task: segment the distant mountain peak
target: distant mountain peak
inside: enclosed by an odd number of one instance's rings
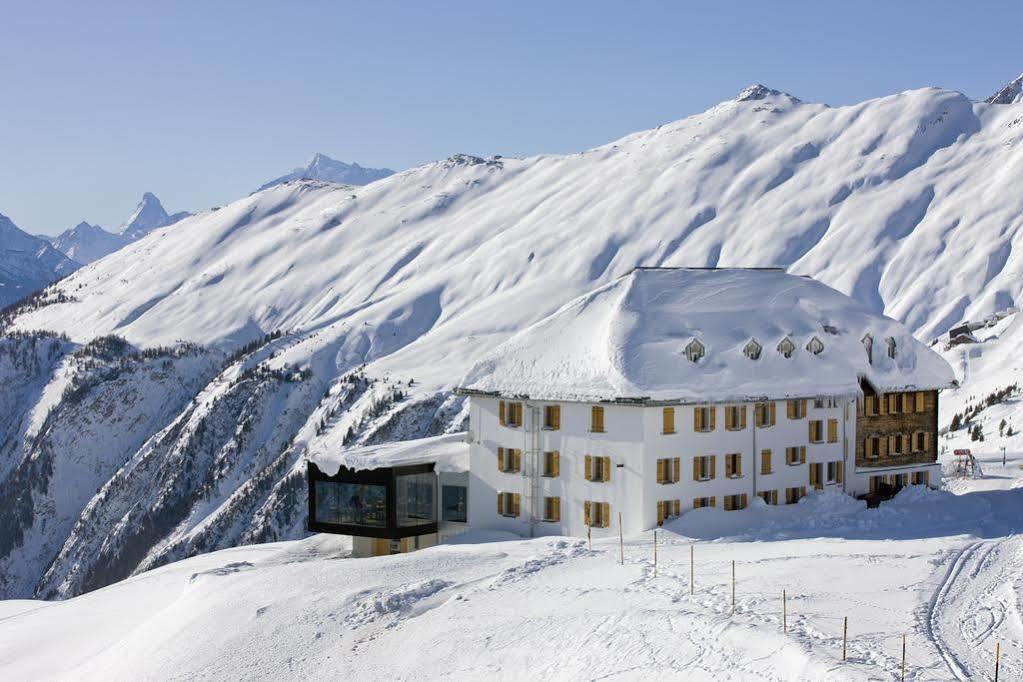
[[[799,99],[788,93],[770,88],[762,84],[756,83],[747,87],[736,96],[735,100],[740,102],[762,100],[772,96],[781,96],[786,97],[794,103],[800,102]]]
[[[143,193],[141,200],[127,221],[121,226],[120,233],[131,240],[139,239],[155,229],[169,225],[189,215],[186,211],[169,215],[155,194],[147,191]]]
[[[1010,82],[995,94],[985,100],[989,104],[1006,104],[1023,103],[1023,74],[1022,74],[1014,80]]]
[[[314,180],[353,185],[364,185],[394,174],[394,170],[387,168],[372,168],[364,167],[355,162],[351,164],[336,160],[322,153],[315,153],[306,166],[300,167],[261,186],[258,190],[263,190],[287,182],[297,180]]]

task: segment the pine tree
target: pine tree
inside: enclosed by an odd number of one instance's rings
[[[955,431],[959,430],[962,425],[962,418],[958,412],[953,415],[953,417],[950,426],[950,431]]]

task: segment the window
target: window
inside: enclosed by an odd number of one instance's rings
[[[872,351],[873,341],[872,337],[868,332],[861,340],[867,355],[868,364],[872,364]]]
[[[497,450],[497,462],[498,470],[504,473],[519,473],[521,470],[521,450],[517,449],[499,447]]]
[[[906,451],[906,438],[901,434],[889,435],[889,455],[903,455]]]
[[[786,498],[786,504],[793,504],[798,503],[799,500],[806,495],[806,487],[791,487],[786,489],[785,500]]]
[[[888,357],[891,359],[896,359],[896,342],[894,338],[888,337],[886,340]]]
[[[795,344],[787,337],[784,337],[779,343],[777,347],[778,352],[782,354],[786,358],[791,358],[793,355],[796,348]]]
[[[824,350],[824,346],[822,341],[814,335],[809,341],[806,346],[806,349],[811,353],[815,355],[819,354]]]
[[[868,416],[876,416],[878,413],[878,401],[877,396],[873,395],[864,396],[864,414]]]
[[[549,405],[544,407],[544,428],[552,430],[556,430],[560,429],[560,406],[556,405]]]
[[[544,497],[544,514],[543,521],[550,522],[556,522],[560,521],[560,497]]]
[[[805,456],[806,450],[805,446],[786,447],[786,463],[789,465],[800,465],[805,463]]]
[[[455,485],[442,485],[442,520],[448,522],[458,522],[463,523],[467,522],[467,487]]]
[[[883,476],[878,475],[874,475],[869,477],[869,493],[876,493],[878,489],[883,482]]]
[[[755,339],[751,339],[744,348],[744,353],[750,360],[758,360],[762,352],[762,346]]]
[[[806,418],[807,402],[804,398],[797,400],[789,400],[786,402],[787,418],[791,420],[796,420]]]
[[[698,407],[694,408],[694,430],[698,432],[706,432],[713,431],[715,427],[716,415],[716,408],[712,406],[708,407]]]
[[[746,413],[745,406],[741,405],[729,405],[724,407],[725,417],[725,429],[735,431],[744,430],[746,426]]]
[[[436,493],[437,477],[434,472],[400,475],[395,478],[396,514],[398,526],[405,527],[436,523]]]
[[[913,452],[925,452],[928,448],[929,437],[927,433],[923,431],[917,431],[913,437]]]
[[[929,485],[929,472],[925,471],[917,471],[912,474],[912,485]]]
[[[840,460],[827,462],[827,474],[826,483],[830,484],[835,483],[841,483],[843,479],[843,472],[844,462]]]
[[[594,457],[587,454],[584,459],[585,475],[586,480],[593,482],[606,482],[610,480],[611,463],[609,457],[605,456]]]
[[[715,479],[716,459],[714,455],[706,456],[694,457],[693,464],[693,481],[703,481]]]
[[[705,346],[697,339],[693,339],[685,348],[685,354],[688,360],[695,363],[696,362],[705,355]]]
[[[680,479],[680,458],[665,458],[657,460],[657,482],[661,484],[677,483]]]
[[[725,455],[726,473],[726,477],[733,478],[741,477],[741,454],[737,453]]]
[[[747,494],[745,493],[740,494],[728,495],[724,497],[724,509],[727,511],[731,511],[745,509],[747,505]]]
[[[825,398],[815,398],[813,407],[816,409],[820,409],[825,407]]]
[[[518,517],[520,514],[520,503],[521,497],[519,493],[499,492],[497,496],[497,513],[502,516],[511,517]]]
[[[499,420],[500,424],[512,427],[517,427],[522,425],[522,402],[511,402],[499,401]]]
[[[694,498],[693,503],[693,508],[696,509],[708,507],[716,507],[716,497],[708,497]]]
[[[657,525],[660,526],[668,518],[680,516],[681,510],[680,500],[665,500],[657,502]]]
[[[351,482],[314,481],[314,520],[320,523],[383,527],[387,526],[386,486]]]
[[[662,411],[662,434],[675,434],[675,409],[670,407],[665,407]]]
[[[610,506],[608,502],[584,501],[584,522],[586,526],[607,528],[610,524]]]
[[[765,475],[772,473],[772,451],[769,449],[765,449],[761,451],[761,474]]]
[[[809,485],[814,488],[819,489],[823,488],[822,471],[822,463],[811,463],[808,468],[809,472]]]
[[[544,453],[543,477],[554,478],[560,476],[560,453],[557,451],[548,451]]]
[[[900,395],[896,393],[890,393],[883,397],[886,401],[887,412],[890,414],[899,414],[901,411],[901,404]]]
[[[761,428],[773,426],[776,422],[776,406],[774,402],[762,402],[756,404],[754,409],[756,426]]]
[[[827,439],[829,443],[834,443],[838,442],[838,420],[833,418],[834,419],[828,419],[827,425],[828,429],[828,434]]]
[[[812,420],[808,422],[809,428],[809,441],[812,443],[820,443],[824,441],[824,422],[821,420]]]
[[[875,459],[881,457],[881,439],[878,437],[869,437],[864,440],[864,454],[867,459]]]
[[[769,505],[778,505],[778,490],[767,490],[765,491],[761,491],[757,494],[764,500],[764,502]]]
[[[591,432],[602,433],[605,431],[604,420],[604,407],[600,406],[593,406],[591,409]]]

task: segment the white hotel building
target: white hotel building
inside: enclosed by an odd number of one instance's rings
[[[639,269],[570,303],[551,316],[512,337],[473,367],[458,390],[470,400],[468,520],[472,528],[504,529],[529,536],[617,533],[619,514],[624,533],[639,532],[700,506],[742,510],[757,496],[771,504],[792,504],[813,489],[836,488],[853,495],[890,493],[907,484],[937,484],[937,391],[953,383],[952,368],[897,322],[872,312],[856,301],[812,279],[764,269]]]

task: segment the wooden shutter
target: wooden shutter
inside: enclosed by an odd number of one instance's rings
[[[809,483],[811,487],[816,487],[817,483],[817,465],[812,463],[809,467]]]
[[[661,501],[657,501],[657,525],[659,526],[663,525],[665,514],[664,509],[665,503]]]
[[[506,405],[505,401],[499,401],[499,423],[502,425],[507,425]]]
[[[609,503],[605,502],[601,503],[602,513],[602,526],[606,528],[610,526],[610,507]]]
[[[499,471],[504,471],[504,447],[497,447],[497,467]]]
[[[693,407],[693,418],[694,416],[693,425],[693,430],[697,432],[702,430],[701,426],[700,419],[701,408],[697,407]]]
[[[513,516],[518,517],[520,514],[520,503],[521,495],[516,493],[512,495],[513,507]]]
[[[560,521],[560,497],[553,498],[554,516],[553,518],[558,521]]]
[[[515,448],[512,452],[513,457],[512,466],[512,470],[515,474],[521,471],[521,450]]]
[[[709,421],[709,431],[714,431],[716,427],[716,406],[709,406],[708,409],[710,418]]]
[[[921,412],[925,411],[925,392],[921,391],[917,391],[915,395],[916,411]]]
[[[709,457],[710,467],[709,478],[713,480],[716,476],[716,455],[710,455]]]
[[[776,403],[772,401],[769,405],[769,423],[772,427],[776,422]]]
[[[504,515],[504,493],[497,493],[497,511],[498,515]]]
[[[807,413],[807,399],[803,399],[799,401],[800,405],[800,418],[805,417]]]
[[[700,457],[694,457],[693,462],[693,481],[700,481],[700,472],[699,465]]]
[[[767,449],[761,451],[761,474],[767,474],[771,473],[771,450]]]
[[[740,497],[740,509],[745,509],[748,504],[748,498],[747,493],[742,493]]]
[[[733,406],[724,406],[725,420],[725,426],[726,430],[735,430],[734,415],[734,411]]]
[[[671,480],[676,483],[680,481],[680,458],[677,457],[672,459],[671,463],[672,465]]]
[[[584,523],[587,527],[592,525],[591,501],[584,501]]]
[[[674,408],[667,407],[662,409],[662,432],[665,434],[670,434],[675,432],[675,421],[674,423],[675,413]]]
[[[795,401],[791,400],[786,401],[786,414],[787,418],[791,420],[795,418]]]
[[[552,413],[553,429],[560,429],[560,406],[552,406]],[[560,500],[556,498],[556,500],[559,504]]]
[[[837,483],[842,483],[844,475],[844,461],[837,461],[836,464],[836,479],[835,479]]]
[[[895,435],[888,435],[888,451],[889,455],[893,455],[897,453],[896,443],[897,443]]]
[[[596,432],[604,432],[604,408],[600,406],[593,406],[591,409],[591,431]]]
[[[552,454],[552,476],[556,477],[560,476],[560,452],[555,450]]]
[[[584,460],[584,478],[588,481],[593,481],[592,464],[592,459],[591,455],[585,455]]]
[[[742,405],[739,407],[740,413],[740,424],[739,426],[740,430],[745,430],[747,425],[747,412],[746,405]]]
[[[838,442],[838,419],[828,419],[828,442],[833,443]]]
[[[741,454],[734,454],[734,475],[738,476],[742,476],[742,463]]]
[[[808,440],[811,442],[816,442],[815,425],[815,421],[808,421]]]
[[[603,469],[602,473],[604,482],[609,482],[610,478],[611,461],[609,457],[603,457]]]
[[[922,471],[922,476],[924,485],[929,486],[929,471],[924,471],[923,473]]]
[[[800,498],[802,498],[806,496],[806,487],[802,485],[799,489],[799,494]]]
[[[681,515],[681,507],[680,500],[677,499],[673,501],[673,516],[678,517]]]
[[[931,434],[928,430],[928,432],[924,432],[924,448],[925,452],[929,452],[931,449]]]
[[[658,483],[665,483],[667,480],[666,470],[667,466],[667,460],[661,459],[657,459],[657,469],[656,474]]]

